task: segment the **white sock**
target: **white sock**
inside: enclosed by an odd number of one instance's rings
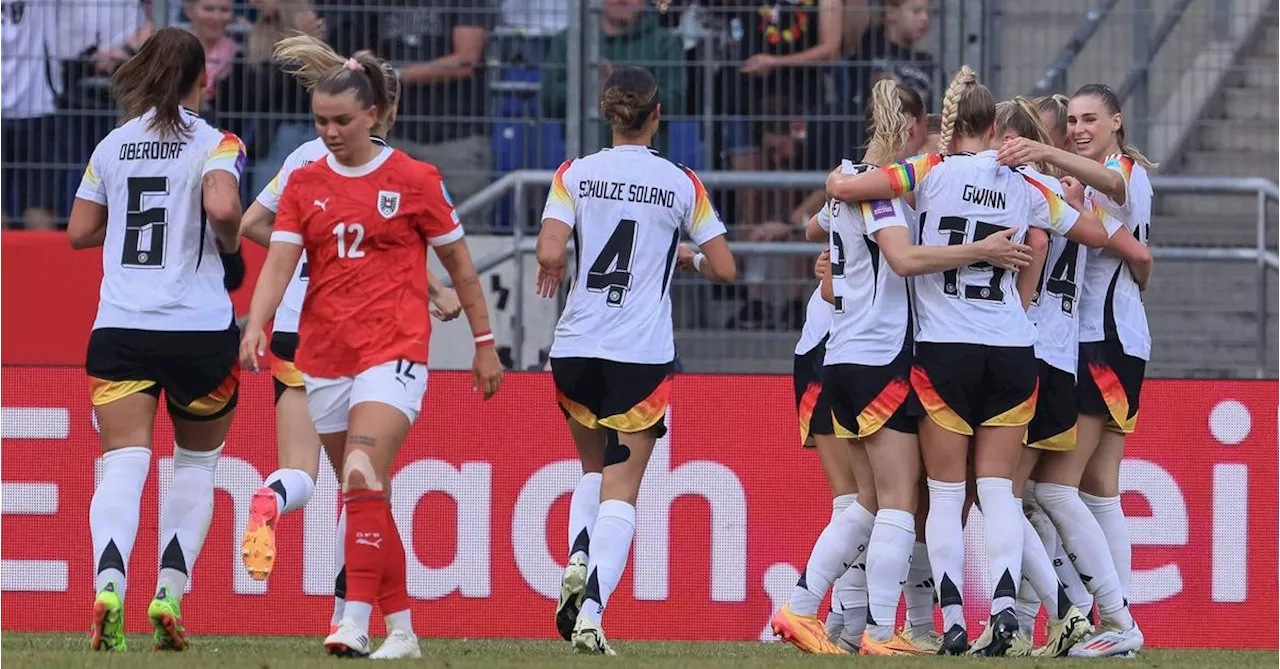
[[[385,615],[385,621],[389,632],[397,630],[402,630],[413,634],[411,609],[405,609],[405,610]]]
[[[967,630],[963,609],[964,555],[965,549],[961,517],[965,498],[965,482],[946,482],[927,479],[930,507],[926,522],[926,543],[939,602],[943,612],[944,630],[948,631],[957,625]]]
[[[114,582],[116,591],[123,602],[126,585],[126,572],[139,525],[141,496],[149,471],[151,449],[139,446],[118,449],[102,454],[102,475],[92,498],[89,519],[94,554],[95,592],[103,592],[109,582]]]
[[[634,532],[636,510],[634,506],[622,500],[606,500],[601,502],[595,526],[588,567],[588,578],[581,613],[598,624],[608,600],[620,581],[628,559]]]
[[[834,582],[853,564],[868,542],[875,517],[861,505],[855,502],[834,517],[822,532],[815,543],[804,571],[792,593],[789,603],[792,612],[802,616],[816,616],[821,602]]]
[[[1041,507],[1049,514],[1067,550],[1074,558],[1075,567],[1089,591],[1094,596],[1101,618],[1126,631],[1133,626],[1133,621],[1123,594],[1102,529],[1081,498],[1077,488],[1042,482],[1037,485],[1036,494]]]
[[[906,622],[912,638],[921,638],[934,631],[934,584],[927,546],[922,541],[916,541],[913,547],[904,596],[906,603]]]
[[[371,602],[351,601],[346,604],[343,617],[343,622],[349,622],[355,625],[359,629],[367,633],[369,628],[373,605]]]
[[[1038,535],[1025,516],[1021,516],[1023,527],[1023,536],[1021,556],[1021,564],[1024,578],[1023,583],[1031,586],[1033,597],[1037,604],[1043,604],[1051,621],[1059,620],[1063,612],[1060,607],[1058,598],[1059,584],[1050,559]],[[1021,586],[1018,594],[1020,602],[1023,594]]]
[[[331,625],[338,625],[343,620],[345,609],[346,582],[345,567],[345,543],[347,512],[343,504],[339,517],[336,530],[334,607],[331,621]]]
[[[276,493],[278,514],[282,515],[304,507],[309,500],[314,489],[315,482],[307,472],[296,469],[277,469],[264,481],[264,487],[271,488]]]
[[[1127,599],[1129,591],[1131,568],[1131,543],[1120,497],[1100,497],[1080,491],[1080,497],[1098,522],[1106,539],[1116,571],[1122,591]]]
[[[850,568],[837,581],[833,588],[839,595],[843,609],[843,630],[842,635],[846,641],[856,646],[860,644],[867,622],[868,601],[867,594],[867,576],[864,551]]]
[[[910,567],[910,560],[915,541],[915,524],[914,515],[906,511],[894,509],[880,509],[876,516],[867,552],[866,565],[869,619],[867,630],[871,637],[877,641],[884,642],[891,638],[895,628],[898,605]]]
[[[1010,479],[991,477],[977,478],[977,491],[980,507],[985,521],[987,550],[993,591],[991,610],[992,615],[1015,606],[1018,586],[1020,582],[1023,546],[1023,517],[1012,493],[1012,483]]]
[[[1035,496],[1035,481],[1027,481],[1023,498],[1027,517],[1050,557],[1060,588],[1058,595],[1060,618],[1068,606],[1074,605],[1087,615],[1092,608],[1093,601],[1063,546],[1057,530]]]
[[[569,554],[570,558],[579,553],[585,560],[588,556],[590,539],[600,506],[600,493],[602,474],[597,472],[583,473],[572,494],[570,506],[568,528]]]
[[[1087,616],[1093,608],[1094,599],[1082,581],[1073,561],[1055,530],[1054,536],[1056,540],[1053,561],[1054,568],[1060,583],[1063,587],[1063,592],[1059,594],[1060,602],[1064,595],[1068,601]]]
[[[218,461],[225,444],[208,452],[190,451],[175,444],[173,463],[173,481],[162,513],[161,532],[163,550],[161,555],[157,594],[164,588],[169,596],[180,600],[184,593],[187,581],[203,546],[212,518],[214,506],[214,479]]]
[[[825,623],[830,638],[837,638],[845,629],[847,609],[851,615],[859,617],[865,622],[865,571],[860,572],[863,576],[859,579],[855,565],[840,576],[832,587],[832,595],[830,601],[831,608]],[[857,501],[858,495],[854,493],[834,497],[832,503],[832,520]],[[850,604],[847,608],[841,598],[842,594],[850,599]],[[857,634],[860,641],[861,627]]]
[[[1035,591],[1025,576],[1018,588],[1015,606],[1015,613],[1018,623],[1018,629],[1020,634],[1027,638],[1034,638],[1035,623],[1042,605]]]

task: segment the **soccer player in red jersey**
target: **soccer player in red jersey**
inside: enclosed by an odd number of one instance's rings
[[[482,290],[457,217],[437,169],[370,140],[370,131],[388,102],[383,72],[376,58],[362,53],[321,77],[311,91],[316,127],[331,155],[296,171],[285,188],[266,261],[254,293],[240,355],[243,366],[256,370],[268,343],[263,329],[275,311],[304,249],[310,266],[310,282],[301,313],[296,367],[303,372],[309,411],[326,448],[345,443],[342,481],[348,520],[346,533],[347,597],[343,620],[324,643],[330,654],[362,656],[369,654],[368,626],[375,597],[386,610],[407,609],[404,550],[386,496],[391,464],[419,410],[426,386],[430,317],[426,269],[428,245],[432,246],[454,282],[475,339],[474,377],[486,400],[499,390],[502,375]],[[387,590],[399,593],[389,604]]]

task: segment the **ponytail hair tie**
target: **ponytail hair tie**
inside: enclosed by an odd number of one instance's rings
[[[363,67],[356,59],[352,58],[348,58],[344,63],[344,67],[349,70],[356,71],[362,71]]]

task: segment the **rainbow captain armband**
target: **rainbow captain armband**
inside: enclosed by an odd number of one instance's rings
[[[495,338],[491,331],[485,331],[473,334],[473,339],[476,349],[495,345]]]

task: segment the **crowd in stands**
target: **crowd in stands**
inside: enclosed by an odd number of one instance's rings
[[[587,18],[571,20],[569,0],[324,0],[168,0],[167,23],[187,26],[205,44],[209,83],[203,116],[243,137],[251,160],[243,186],[246,200],[267,184],[290,151],[314,136],[305,93],[271,61],[272,44],[285,35],[302,32],[322,37],[343,54],[367,49],[398,64],[405,88],[392,137],[394,147],[439,166],[456,203],[465,200],[503,173],[520,168],[552,169],[565,157],[566,133],[579,132],[584,153],[607,143],[607,127],[593,108],[590,83],[623,62],[648,67],[659,80],[665,126],[654,147],[674,160],[705,170],[826,170],[863,144],[865,102],[875,81],[889,75],[920,89],[933,108],[942,74],[924,48],[930,29],[931,2],[922,0],[585,0]],[[5,228],[52,229],[64,221],[88,154],[118,119],[106,84],[111,72],[134,53],[152,30],[152,0],[4,0],[3,9],[2,204]],[[804,221],[822,206],[822,193],[777,189],[738,189],[716,194],[717,202],[736,239],[759,241],[800,239]],[[496,211],[466,222],[473,230],[509,231],[510,212]],[[747,267],[747,274],[779,271],[764,259]],[[571,67],[570,53],[583,53],[582,67]],[[750,308],[742,316],[750,321],[767,317]],[[582,107],[570,110],[575,85]]]

